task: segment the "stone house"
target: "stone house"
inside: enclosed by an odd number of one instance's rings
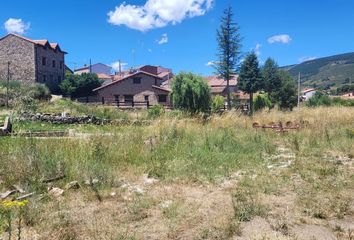
[[[79,75],[83,73],[94,73],[98,75],[99,74],[111,75],[112,69],[113,68],[109,66],[101,63],[98,63],[94,64],[90,65],[92,66],[86,65],[84,67],[77,69],[74,70],[74,73]]]
[[[208,84],[211,89],[211,93],[213,96],[220,95],[226,97],[227,95],[227,81],[218,76],[210,76],[204,78]],[[237,92],[237,80],[238,76],[235,76],[229,81],[230,91],[232,95]]]
[[[0,39],[0,79],[6,79],[8,67],[8,63],[10,63],[10,79],[20,81],[26,84],[39,83],[45,84],[52,92],[56,92],[58,89],[58,85],[63,81],[65,73],[65,56],[66,52],[61,50],[59,44],[55,43],[51,43],[46,40],[32,40],[16,34],[8,34],[8,35]]]
[[[149,102],[149,105],[156,105],[158,104],[166,106],[170,106],[170,100],[169,93],[172,91],[166,87],[161,86],[164,81],[163,78],[151,73],[139,70],[135,70],[126,75],[116,75],[111,83],[102,86],[98,88],[93,90],[97,95],[99,99],[106,103],[123,102],[128,105],[133,102],[141,102],[139,103]]]

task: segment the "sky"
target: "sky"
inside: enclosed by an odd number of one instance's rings
[[[11,32],[33,39],[47,39],[51,42],[58,42],[61,48],[67,52],[66,63],[70,68],[77,68],[89,63],[91,58],[92,63],[101,62],[116,67],[119,60],[128,68],[148,64],[172,68],[174,72],[189,71],[203,75],[210,75],[214,73],[213,62],[217,60],[217,52],[216,29],[221,25],[219,21],[225,8],[232,6],[234,13],[234,20],[240,27],[243,54],[253,50],[257,53],[261,64],[270,56],[281,66],[295,64],[311,59],[354,51],[354,0],[124,0],[67,0],[55,1],[33,0],[1,0],[0,13],[0,36],[6,35]]]

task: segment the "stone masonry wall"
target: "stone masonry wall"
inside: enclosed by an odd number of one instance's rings
[[[10,35],[0,40],[0,79],[5,80],[7,76],[7,64],[9,60],[11,62],[10,67],[10,72],[11,80],[17,80],[28,84],[36,82],[35,63],[34,59],[35,55],[34,50],[35,46],[34,44],[22,39],[12,35]]]
[[[57,51],[52,50],[54,49],[49,48],[45,48],[41,46],[36,46],[37,69],[37,81],[47,85],[52,92],[58,90],[58,86],[64,79],[65,72],[64,61],[64,53]],[[43,57],[45,57],[45,65],[43,65]],[[55,62],[53,66],[53,61]]]

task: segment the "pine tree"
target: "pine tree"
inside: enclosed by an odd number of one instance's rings
[[[264,88],[265,92],[267,92],[272,103],[275,103],[276,101],[275,97],[276,93],[280,88],[282,84],[281,83],[281,78],[279,74],[279,68],[277,64],[273,59],[269,58],[268,58],[265,63],[262,69],[262,76],[264,80]]]
[[[241,38],[238,25],[233,20],[233,12],[231,6],[224,11],[224,15],[221,19],[220,27],[217,31],[218,55],[219,60],[214,64],[218,74],[227,81],[227,98],[228,108],[231,109],[231,95],[230,90],[229,83],[233,76],[236,75],[239,66],[241,51],[240,53],[241,46]]]
[[[239,89],[249,94],[250,96],[250,113],[252,116],[253,112],[253,94],[257,92],[263,88],[264,86],[264,82],[261,76],[258,59],[257,60],[257,55],[253,52],[251,52],[251,53],[247,55],[241,66],[240,73],[238,80],[238,85]]]

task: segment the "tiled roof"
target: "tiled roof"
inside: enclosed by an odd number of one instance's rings
[[[205,77],[205,79],[208,83],[208,85],[212,87],[215,86],[227,86],[227,81],[222,78],[218,76],[207,76],[209,77]],[[234,76],[229,82],[229,85],[232,86],[236,86],[237,84],[237,80],[238,76]]]
[[[24,40],[40,46],[45,47],[47,45],[51,48],[56,51],[58,50],[66,54],[66,52],[61,50],[58,44],[56,43],[49,43],[49,41],[47,40],[34,40],[24,37],[23,36],[12,33],[11,33],[0,39],[1,40],[11,35],[15,36]]]
[[[317,91],[315,89],[309,88],[311,89],[306,89],[302,91],[303,94],[308,93],[313,91]]]
[[[105,88],[117,83],[128,79],[134,76],[139,74],[143,74],[157,78],[161,79],[161,78],[155,75],[151,74],[147,72],[142,71],[138,71],[134,73],[133,73],[117,79],[117,78],[114,77],[114,79],[112,83],[105,85],[102,86],[93,90],[93,91],[97,91],[101,89]]]
[[[98,73],[97,75],[99,79],[112,79],[112,76],[102,73]]]
[[[172,90],[166,87],[161,87],[154,85],[152,87],[159,90],[167,92],[172,92]]]

